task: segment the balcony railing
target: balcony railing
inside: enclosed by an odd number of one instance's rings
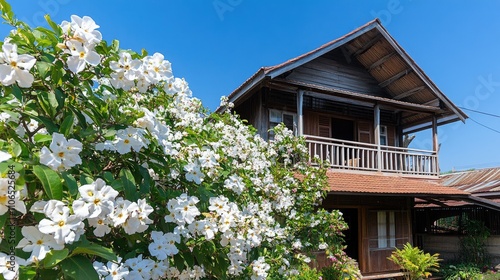
[[[318,157],[332,168],[397,173],[408,175],[416,175],[437,176],[439,175],[437,154],[433,151],[420,150],[416,149],[396,147],[382,145],[379,147],[373,144],[342,140],[308,135],[304,135],[309,150],[310,160],[314,157]]]

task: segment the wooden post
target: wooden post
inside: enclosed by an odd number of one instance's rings
[[[297,127],[298,125],[298,136],[303,136],[303,98],[304,92],[303,90],[299,90],[297,94],[297,108],[298,122]]]
[[[436,170],[431,170],[433,174],[439,175],[439,166],[438,155],[439,145],[438,141],[437,122],[437,116],[435,115],[433,115],[432,122],[432,127],[433,145],[433,149],[435,156],[435,163],[432,168]]]
[[[380,141],[380,107],[377,103],[374,108],[374,126],[375,132],[374,130],[375,138],[375,143],[377,146],[377,170],[381,172],[382,166],[382,159]]]

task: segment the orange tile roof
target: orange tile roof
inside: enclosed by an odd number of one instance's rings
[[[437,180],[425,179],[407,178],[389,174],[364,174],[334,171],[330,170],[327,173],[329,188],[329,192],[342,193],[390,194],[411,195],[432,195],[436,196],[449,195],[468,196],[470,193],[454,188],[440,185]]]

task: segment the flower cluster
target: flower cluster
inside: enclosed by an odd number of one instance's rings
[[[65,53],[69,54],[67,61],[68,68],[74,73],[78,73],[84,70],[87,64],[94,66],[97,66],[100,62],[100,56],[94,49],[97,44],[101,42],[102,36],[100,32],[96,30],[99,26],[95,24],[94,20],[86,15],[82,18],[73,14],[71,17],[71,22],[65,21],[62,22],[61,27],[66,37],[63,47],[65,49]]]
[[[166,81],[167,83],[173,78],[170,61],[165,60],[163,55],[159,53],[155,53],[154,55],[145,57],[141,60],[132,58],[131,54],[127,52],[121,52],[119,55],[119,60],[110,63],[110,68],[115,72],[111,74],[111,84],[116,88],[128,91],[133,89],[138,91],[141,93],[145,93],[151,84],[156,84],[162,81]]]

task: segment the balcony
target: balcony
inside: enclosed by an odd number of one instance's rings
[[[309,135],[304,135],[309,151],[310,162],[316,156],[332,168],[338,169],[381,172],[398,174],[410,176],[439,176],[438,160],[437,152],[422,150],[381,145],[342,140]]]

